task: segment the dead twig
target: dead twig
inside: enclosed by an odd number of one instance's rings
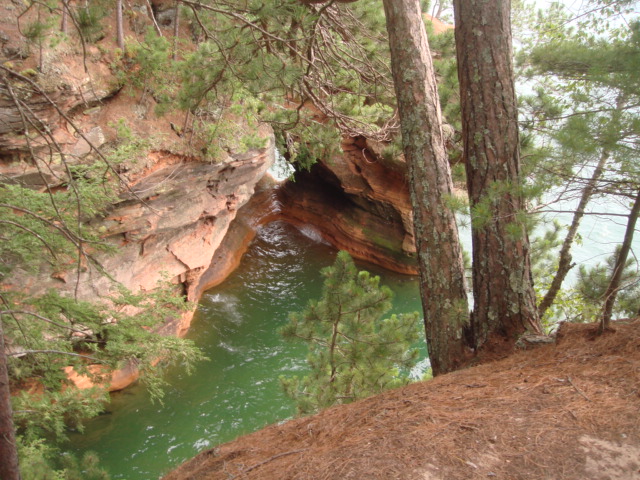
[[[245,469],[241,471],[241,475],[249,472],[260,467],[265,464],[282,457],[299,453],[308,450],[308,448],[293,450],[274,455],[264,460]]]
[[[590,398],[585,395],[573,382],[570,376],[568,376],[567,379],[568,381],[580,395],[588,401],[590,402],[591,401]]]

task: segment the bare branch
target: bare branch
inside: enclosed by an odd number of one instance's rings
[[[17,357],[24,356],[30,354],[56,354],[60,355],[77,357],[90,360],[99,363],[105,363],[105,362],[95,357],[90,356],[82,354],[75,353],[56,350],[25,350],[23,351],[10,353],[6,353],[7,356],[12,356]]]

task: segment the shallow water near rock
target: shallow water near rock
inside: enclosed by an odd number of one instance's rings
[[[95,451],[114,479],[147,480],[156,478],[202,450],[295,415],[295,407],[282,393],[278,380],[279,375],[293,375],[305,372],[305,345],[283,342],[276,330],[286,322],[288,312],[301,310],[310,299],[319,297],[322,286],[321,269],[333,263],[336,250],[320,241],[312,229],[298,229],[284,222],[275,222],[261,228],[240,266],[223,284],[205,293],[188,334],[211,360],[199,364],[191,377],[178,368],[170,372],[163,403],[152,403],[143,385],[136,385],[113,395],[107,413],[88,422],[85,434],[72,436],[72,450],[79,454],[88,451]],[[358,264],[360,269],[366,269],[382,277],[382,282],[396,292],[393,313],[404,313],[421,310],[417,278],[382,271],[371,265]]]

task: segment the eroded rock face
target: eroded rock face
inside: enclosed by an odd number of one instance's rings
[[[282,214],[282,208],[278,198],[278,192],[277,184],[270,175],[266,175],[256,185],[255,192],[249,201],[239,209],[237,214],[231,223],[223,240],[216,250],[209,266],[199,278],[198,284],[194,286],[193,291],[196,298],[200,298],[204,291],[222,283],[232,271],[236,269],[254,237],[258,228],[272,221],[283,219]]]
[[[135,292],[152,290],[164,276],[181,285],[188,301],[198,301],[200,294],[200,278],[210,266],[215,253],[225,237],[230,224],[237,212],[253,195],[255,186],[273,162],[273,139],[266,147],[243,159],[230,159],[217,165],[183,161],[169,164],[133,185],[127,199],[116,206],[103,222],[106,239],[118,246],[118,254],[103,259],[103,264],[116,280]],[[163,327],[163,333],[182,335],[188,329],[191,314]],[[86,282],[86,288],[99,293],[108,279],[103,279],[99,282]]]
[[[109,208],[103,217],[90,220],[105,241],[116,247],[113,254],[91,252],[111,278],[91,265],[86,265],[78,278],[71,265],[68,271],[42,272],[40,277],[17,272],[4,282],[2,288],[11,288],[36,295],[52,288],[92,301],[109,298],[119,284],[134,292],[152,291],[163,278],[174,284],[176,294],[196,302],[207,283],[201,276],[211,267],[218,270],[220,279],[234,266],[225,263],[231,247],[214,257],[239,209],[252,197],[255,187],[274,160],[274,137],[270,128],[263,125],[253,132],[266,141],[262,148],[246,151],[223,148],[212,162],[198,157],[200,146],[190,142],[173,128],[184,121],[184,113],[172,112],[162,117],[156,115],[154,98],[126,88],[120,90],[102,61],[92,62],[87,74],[74,56],[59,53],[64,62],[52,63],[44,85],[38,81],[45,94],[29,96],[18,91],[27,81],[15,81],[16,95],[27,103],[29,112],[50,131],[57,147],[52,152],[45,140],[38,137],[26,140],[24,122],[8,90],[0,90],[0,173],[4,182],[19,183],[34,190],[66,188],[67,176],[66,164],[102,162],[95,150],[116,145],[118,125],[125,124],[134,137],[148,141],[146,152],[141,158],[131,158],[118,165],[119,175],[126,184],[119,200]],[[182,335],[188,329],[193,312],[187,312],[176,318],[167,320],[160,330],[164,335]],[[137,369],[129,366],[113,374],[110,390],[122,389],[137,378]],[[70,372],[70,376],[81,386],[89,381]],[[41,168],[37,170],[30,152],[35,154]]]
[[[386,160],[381,151],[381,146],[375,142],[361,138],[348,138],[343,141],[342,148],[344,153],[329,160],[317,163],[309,172],[297,172],[294,182],[287,182],[280,191],[284,218],[294,223],[314,225],[330,243],[358,258],[363,259],[401,273],[417,274],[412,222],[412,212],[405,164],[402,159]]]
[[[112,280],[89,266],[81,274],[77,292],[82,299],[108,298],[118,283],[134,292],[153,290],[161,278],[167,278],[176,285],[176,292],[191,301],[198,301],[201,275],[210,267],[213,257],[237,212],[253,196],[254,188],[274,160],[274,133],[265,125],[259,126],[255,134],[265,140],[264,148],[248,151],[221,148],[212,162],[201,157],[202,146],[177,132],[176,126],[184,123],[184,112],[172,111],[161,117],[156,114],[156,103],[152,95],[119,84],[109,65],[110,58],[93,45],[87,46],[86,60],[62,45],[58,48],[44,49],[41,74],[37,77],[12,77],[10,82],[0,87],[0,173],[3,181],[22,184],[34,190],[66,188],[68,177],[67,165],[100,163],[104,161],[96,152],[96,148],[106,152],[120,141],[118,130],[125,127],[133,138],[148,142],[141,158],[127,158],[117,166],[120,178],[126,184],[118,202],[111,206],[104,218],[91,220],[105,242],[116,246],[117,253],[110,255],[94,253]],[[76,275],[70,269],[35,279],[27,275],[15,275],[10,281],[13,287],[36,294],[52,287],[76,294]],[[165,325],[162,331],[168,334],[184,334],[191,317],[190,313]],[[31,121],[49,131],[50,137],[32,135],[28,140],[24,134]],[[22,67],[28,67],[34,59],[30,57]],[[36,168],[32,155],[36,157],[40,168]],[[17,108],[22,102],[23,112]]]
[[[5,85],[0,86],[0,154],[5,158],[9,156],[17,157],[31,148],[45,147],[47,143],[55,141],[69,155],[83,155],[89,152],[88,145],[82,143],[71,125],[67,124],[67,119],[71,120],[78,112],[87,111],[109,98],[117,94],[121,88],[106,61],[97,60],[102,56],[94,45],[87,48],[87,59],[85,63],[80,56],[64,52],[62,48],[45,50],[43,54],[42,69],[39,79],[27,74],[21,76],[24,80],[11,76],[8,82],[9,88]],[[33,135],[34,125],[43,125],[53,133],[49,139]],[[90,134],[97,147],[105,141],[101,131],[95,130]],[[26,119],[32,134],[28,142],[24,135]],[[36,94],[30,82],[38,85],[43,90]],[[18,109],[16,104],[22,104],[22,113]],[[84,131],[88,133],[95,126],[91,126]],[[82,124],[81,118],[77,123]]]

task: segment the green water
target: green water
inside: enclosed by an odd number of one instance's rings
[[[295,410],[290,401],[283,396],[277,379],[280,374],[289,375],[304,372],[305,346],[283,342],[275,330],[286,321],[288,312],[302,309],[309,299],[319,297],[322,284],[319,270],[333,263],[336,250],[319,241],[311,228],[301,231],[283,222],[275,222],[262,228],[238,268],[223,285],[209,291],[204,295],[188,334],[211,360],[200,365],[191,377],[178,370],[171,372],[163,404],[152,404],[144,387],[137,385],[114,395],[108,413],[88,422],[86,433],[72,437],[72,447],[76,452],[95,451],[114,479],[141,480],[155,479],[200,451],[292,416]],[[394,313],[421,311],[417,278],[393,274],[361,263],[359,267],[377,273],[396,294]]]

